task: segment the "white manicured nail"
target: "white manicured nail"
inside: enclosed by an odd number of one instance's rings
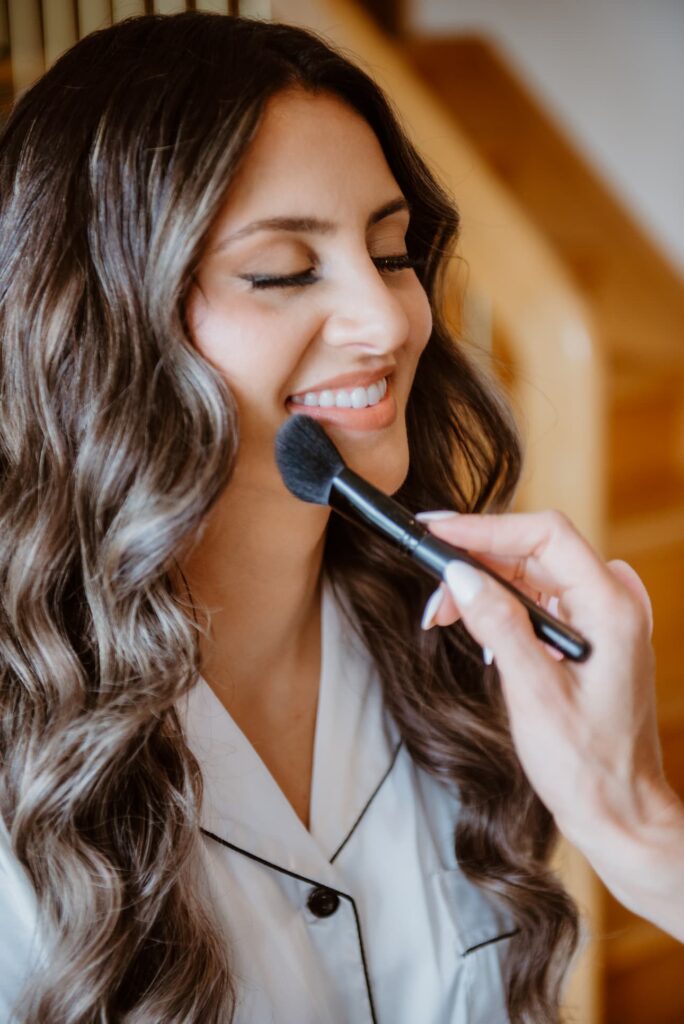
[[[459,514],[457,512],[448,510],[436,510],[434,511],[426,511],[417,513],[414,517],[418,520],[424,522],[436,521],[451,518]]]
[[[488,666],[492,665],[494,661],[494,654],[492,650],[487,647],[482,647],[482,655],[483,663]]]
[[[485,581],[481,573],[466,563],[454,559],[447,566],[444,574],[446,582],[459,606],[466,606],[472,603],[482,588]]]
[[[434,619],[441,604],[444,596],[442,588],[440,586],[430,597],[427,602],[424,610],[421,622],[421,627],[424,631],[430,629],[434,624]]]

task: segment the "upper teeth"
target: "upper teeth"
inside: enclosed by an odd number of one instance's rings
[[[385,396],[387,389],[387,379],[383,378],[367,387],[358,386],[351,390],[347,389],[334,390],[326,389],[319,392],[310,391],[303,394],[293,395],[291,399],[293,403],[300,404],[310,407],[330,407],[362,409],[376,404]]]

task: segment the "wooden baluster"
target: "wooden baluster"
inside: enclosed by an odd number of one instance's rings
[[[196,0],[195,6],[196,10],[200,10],[209,12],[225,14],[230,13],[230,4],[229,0]]]
[[[72,0],[43,0],[42,6],[44,55],[46,67],[50,67],[63,53],[77,41],[77,30],[74,6]]]
[[[80,39],[91,32],[111,25],[112,17],[111,5],[109,0],[78,0],[78,34]]]
[[[8,0],[9,29],[11,49],[13,86],[15,96],[24,91],[44,72],[45,66],[40,6],[38,0]]]
[[[8,16],[6,6],[0,3],[0,54],[4,55],[7,51],[10,45]]]
[[[112,12],[113,22],[117,22],[129,17],[146,14],[144,0],[112,0]]]
[[[245,17],[269,20],[272,16],[272,5],[271,0],[239,0],[238,7],[239,14]]]
[[[187,6],[184,0],[155,0],[154,5],[154,12],[160,14],[175,14],[180,13],[186,10]]]

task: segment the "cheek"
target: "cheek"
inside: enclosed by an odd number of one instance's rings
[[[256,327],[248,316],[234,308],[229,311],[223,308],[222,304],[207,300],[203,294],[197,290],[189,297],[186,309],[186,315],[193,342],[198,352],[231,382],[235,378],[240,378],[249,368],[250,358],[254,358],[254,346],[250,343]]]
[[[186,315],[194,344],[199,353],[219,371],[236,393],[236,398],[242,392],[265,387],[266,381],[275,379],[287,353],[288,348],[282,327],[268,311],[258,310],[241,296],[233,296],[228,300],[208,299],[197,290],[188,300]]]
[[[186,308],[186,316],[195,348],[225,379],[237,403],[243,425],[253,430],[282,420],[293,374],[307,347],[307,340],[316,326],[300,316],[287,317],[280,311],[259,308],[248,297],[233,295],[228,299],[208,298],[198,291],[189,298]]]

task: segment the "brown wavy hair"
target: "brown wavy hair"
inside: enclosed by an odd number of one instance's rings
[[[196,610],[178,585],[177,559],[199,533],[209,510],[229,482],[238,440],[235,404],[223,379],[193,348],[183,308],[207,235],[271,96],[291,86],[336,94],[362,115],[374,130],[413,215],[407,244],[434,310],[434,331],[419,364],[407,414],[411,464],[399,498],[412,508],[498,509],[508,502],[519,472],[519,447],[508,413],[446,330],[439,309],[444,266],[459,224],[455,208],[405,137],[386,98],[367,75],[317,37],[294,27],[197,13],[134,19],[90,35],[65,54],[13,109],[0,143],[0,682],[0,810],[35,889],[45,934],[54,938],[47,966],[26,986],[18,1021],[208,1024],[230,1018],[235,994],[223,937],[191,884],[199,845],[200,772],[180,728],[174,705],[197,681],[200,666]],[[483,669],[477,648],[460,626],[423,634],[417,625],[428,590],[424,578],[394,553],[333,516],[327,536],[326,565],[335,587],[344,593],[379,669],[386,701],[416,762],[459,787],[463,809],[454,827],[455,853],[468,877],[506,901],[520,929],[509,945],[507,1007],[517,1024],[545,1024],[558,1020],[559,986],[576,938],[575,908],[546,865],[555,834],[551,817],[532,791],[515,755],[495,671]]]

